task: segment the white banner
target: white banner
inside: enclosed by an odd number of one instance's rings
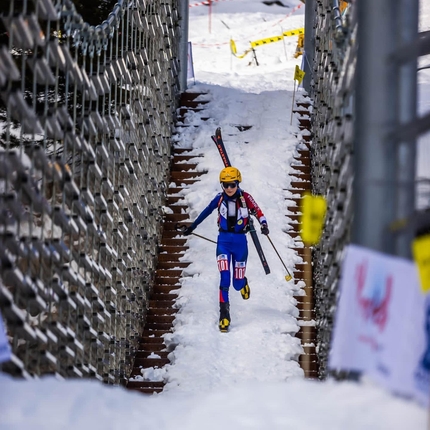
[[[343,263],[339,302],[336,317],[329,363],[330,368],[364,372],[394,392],[418,398],[424,404],[428,404],[430,389],[430,304],[420,290],[417,270],[414,263],[405,259],[386,255],[353,245],[347,248],[346,258]]]
[[[6,334],[3,323],[3,321],[1,313],[0,314],[0,363],[2,362],[9,361],[11,357],[11,350]]]

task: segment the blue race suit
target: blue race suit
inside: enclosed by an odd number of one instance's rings
[[[217,208],[219,213],[218,220],[219,233],[217,241],[216,253],[218,268],[220,272],[220,302],[229,302],[229,291],[231,276],[230,266],[233,268],[233,287],[239,292],[245,285],[246,281],[245,276],[248,253],[248,248],[246,234],[248,230],[249,210],[257,217],[260,223],[266,222],[266,218],[259,207],[250,194],[243,191],[238,188],[235,194],[230,197],[224,192],[217,194],[215,197],[196,219],[192,225],[193,230]]]

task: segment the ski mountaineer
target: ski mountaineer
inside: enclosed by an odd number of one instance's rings
[[[184,230],[183,234],[187,236],[191,234],[201,222],[205,220],[214,210],[218,208],[218,224],[219,234],[217,240],[216,255],[218,268],[220,272],[220,279],[219,296],[220,308],[219,329],[223,332],[227,332],[231,321],[229,299],[229,289],[231,281],[231,275],[230,266],[233,270],[233,286],[235,290],[240,291],[243,299],[247,300],[250,296],[250,290],[247,279],[245,276],[248,253],[248,248],[246,234],[249,229],[249,220],[250,214],[256,216],[260,224],[262,234],[268,235],[269,231],[267,221],[262,211],[250,194],[240,189],[239,184],[242,180],[240,171],[235,167],[226,167],[220,172],[219,179],[223,191],[216,196],[189,227]]]

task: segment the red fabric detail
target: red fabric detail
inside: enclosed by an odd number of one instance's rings
[[[223,296],[221,289],[219,292],[219,301],[220,303],[224,303],[225,302]]]
[[[243,195],[245,199],[247,206],[251,212],[255,212],[258,219],[259,219],[264,215],[262,211],[258,205],[250,194],[246,192],[243,192]]]
[[[220,209],[219,209],[221,204],[223,200],[223,195],[221,194],[219,201],[217,206],[218,210],[217,224],[219,227],[220,223]]]

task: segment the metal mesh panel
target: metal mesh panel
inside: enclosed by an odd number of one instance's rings
[[[110,383],[119,383],[127,377],[146,313],[147,294],[152,287],[164,200],[168,184],[171,133],[178,91],[178,18],[176,1],[119,1],[102,25],[91,26],[78,14],[71,0],[36,0],[32,2],[12,0],[1,12],[2,27],[0,42],[0,188],[0,276],[0,307],[13,348],[13,360],[2,367],[11,374],[31,376],[49,373],[61,376],[91,376]]]
[[[323,236],[320,243],[313,251],[314,288],[318,334],[318,351],[321,378],[327,376],[327,362],[338,292],[340,269],[344,248],[351,240],[352,230],[356,236],[354,242],[379,251],[408,257],[412,237],[429,231],[429,213],[422,181],[416,174],[420,172],[414,167],[416,139],[425,135],[429,128],[429,114],[415,118],[416,103],[414,97],[416,59],[429,52],[429,32],[416,33],[414,26],[417,2],[387,2],[392,14],[383,21],[369,20],[360,35],[366,42],[359,52],[357,41],[358,13],[361,19],[372,17],[379,3],[370,1],[365,3],[349,1],[347,10],[341,15],[338,0],[311,0],[307,6],[315,5],[312,11],[315,46],[314,62],[309,65],[311,75],[309,93],[313,100],[311,161],[313,193],[326,196],[328,208]],[[363,190],[372,187],[369,173],[371,169],[381,171],[385,192],[390,198],[388,207],[383,207],[385,200],[371,201],[372,194],[363,194]],[[362,102],[372,103],[375,96],[366,84],[368,79],[376,79],[377,87],[382,88],[383,100],[374,100],[385,115],[376,119],[362,114],[368,106]],[[404,36],[381,41],[375,39],[379,33],[375,31],[369,34],[369,21],[374,29],[387,29],[395,33],[399,30],[392,25],[396,17]],[[357,194],[362,194],[356,208],[366,211],[366,223],[357,221],[361,212],[357,209],[353,220],[352,198],[357,202]],[[385,146],[390,149],[373,164],[375,153],[371,150]],[[413,213],[413,206],[414,197],[418,197],[422,205]],[[369,243],[369,237],[374,233],[385,239]],[[375,60],[378,60],[379,74],[371,76]],[[355,173],[353,169],[353,145],[357,154],[360,150],[362,155],[354,161]],[[356,242],[365,232],[367,241]],[[354,174],[357,182],[354,186],[355,196],[352,189]],[[379,47],[369,53],[369,45]],[[363,130],[371,130],[363,137]],[[378,228],[370,231],[374,223]],[[386,122],[387,132],[382,128]],[[374,203],[380,204],[376,211]],[[386,243],[396,244],[390,248]]]
[[[337,297],[340,263],[344,246],[349,242],[352,212],[352,165],[353,121],[352,115],[354,74],[356,55],[355,35],[356,31],[356,20],[354,8],[350,7],[341,18],[339,7],[333,8],[333,0],[316,1],[316,15],[315,59],[312,72],[311,91],[314,104],[312,119],[313,144],[311,149],[313,193],[325,196],[327,200],[327,212],[324,233],[320,243],[313,251],[314,290],[318,332],[318,352],[321,378],[327,375],[326,367]]]

